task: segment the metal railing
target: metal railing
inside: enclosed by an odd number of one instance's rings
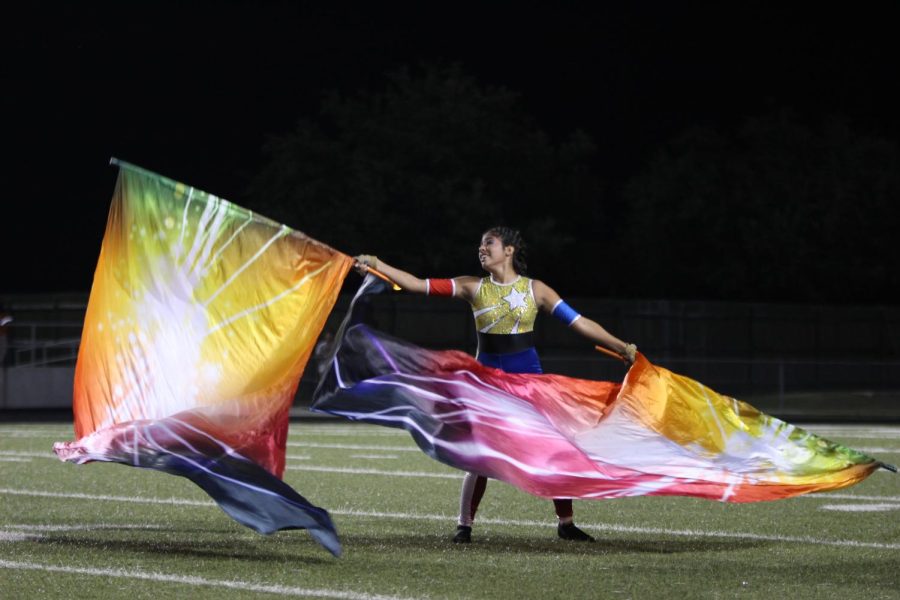
[[[587,313],[594,314],[612,330],[626,332],[641,341],[640,347],[654,363],[701,382],[719,392],[773,410],[818,408],[830,402],[836,407],[868,406],[873,413],[895,411],[900,418],[900,359],[897,352],[898,313],[896,307],[817,308],[804,316],[794,307],[713,303],[681,306],[676,303],[636,304],[586,299]],[[3,380],[8,394],[25,379],[39,381],[53,370],[56,378],[76,364],[87,300],[62,295],[48,298],[0,298],[16,319],[5,326],[5,349],[0,347]],[[422,346],[475,350],[470,311],[460,303],[434,301],[406,295],[384,297],[373,303],[378,328]],[[596,380],[620,381],[626,371],[622,365],[597,354],[579,352],[585,342],[551,319],[544,319],[537,336],[545,371]],[[315,369],[307,369],[298,393],[298,402],[306,404],[315,385]],[[349,298],[342,297],[328,322],[332,330],[339,323]]]
[[[62,322],[14,321],[7,326],[5,355],[0,362],[6,368],[24,368],[46,366],[74,366],[81,338],[82,322]]]

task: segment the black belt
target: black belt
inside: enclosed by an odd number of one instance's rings
[[[514,334],[491,334],[478,332],[478,352],[492,354],[507,354],[519,352],[526,350],[535,346],[533,332]]]

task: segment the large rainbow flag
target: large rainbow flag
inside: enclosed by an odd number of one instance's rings
[[[862,480],[881,467],[896,469],[864,454],[829,441],[763,413],[745,403],[717,393],[698,382],[655,365],[640,355],[621,383],[590,381],[557,375],[511,374],[482,365],[467,354],[456,351],[429,351],[347,320],[334,348],[330,369],[317,390],[313,408],[351,419],[408,430],[420,448],[431,457],[450,466],[506,482],[534,495],[555,498],[614,498],[649,495],[681,495],[731,502],[772,500],[847,487]],[[370,277],[359,292],[366,294],[382,285]]]
[[[311,504],[282,481],[289,412],[300,377],[353,259],[308,237],[215,196],[121,162],[120,169],[88,306],[76,369],[73,402],[76,441],[53,445],[58,457],[69,462],[109,461],[164,471],[189,478],[206,491],[227,514],[262,533],[304,527],[334,555],[341,551],[329,513]]]

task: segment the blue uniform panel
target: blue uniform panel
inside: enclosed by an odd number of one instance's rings
[[[499,354],[479,353],[476,358],[481,364],[500,369],[506,372],[513,373],[523,373],[542,374],[543,372],[539,357],[534,347],[519,352],[506,354]]]

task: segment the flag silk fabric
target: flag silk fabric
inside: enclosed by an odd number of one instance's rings
[[[756,410],[750,405],[718,394],[702,384],[654,365],[640,354],[621,384],[570,378],[558,375],[512,374],[482,365],[462,351],[428,351],[374,330],[363,324],[348,325],[337,340],[330,369],[316,393],[314,409],[349,418],[408,430],[425,454],[455,468],[507,482],[531,494],[551,498],[613,498],[649,495],[681,495],[731,502],[774,500],[806,493],[839,489],[861,481],[881,466],[891,467],[861,453],[826,440]],[[379,285],[368,279],[360,293]]]
[[[230,517],[262,533],[304,527],[334,555],[341,551],[330,516],[282,482],[289,414],[300,377],[353,260],[308,237],[215,196],[121,162],[120,169],[87,310],[75,373],[73,410],[76,441],[53,445],[59,458],[71,462],[109,461],[168,472],[189,478],[206,491]]]

